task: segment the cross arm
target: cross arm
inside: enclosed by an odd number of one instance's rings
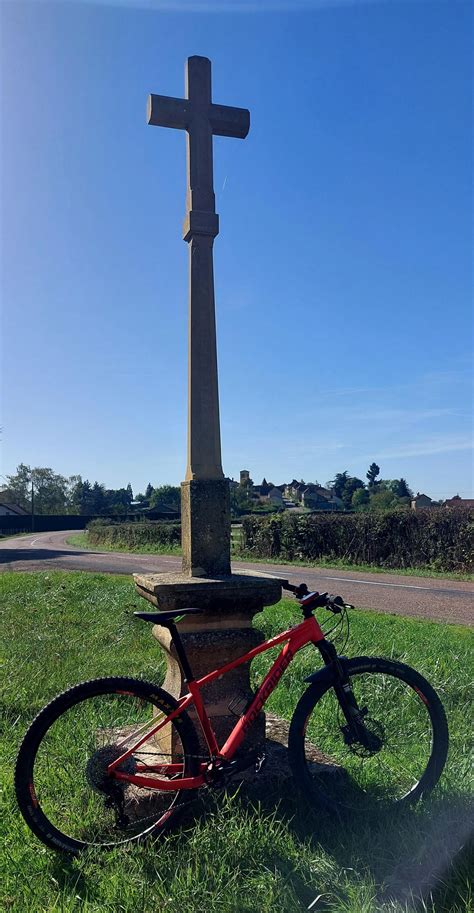
[[[191,106],[189,101],[172,97],[150,94],[147,103],[147,124],[171,128],[186,129],[189,123],[191,115]]]
[[[209,115],[213,134],[241,138],[245,138],[249,132],[250,124],[250,114],[249,110],[240,108],[214,104],[210,104]]]

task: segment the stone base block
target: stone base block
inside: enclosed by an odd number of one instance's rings
[[[181,515],[183,566],[183,573],[193,577],[208,577],[230,575],[230,537],[231,533],[230,514],[230,493],[228,480],[223,479],[212,480],[191,480],[183,482],[181,486]]]
[[[265,606],[274,604],[281,599],[282,580],[274,576],[248,570],[242,570],[237,574],[209,577],[190,578],[186,573],[133,574],[136,591],[161,611],[173,610],[188,607],[198,607],[204,610],[204,615],[194,616],[180,622],[180,633],[205,627],[214,628],[218,622],[223,627],[233,627],[237,620],[241,626],[245,626],[253,616]]]
[[[203,608],[203,614],[189,616],[179,623],[179,631],[194,676],[199,679],[215,669],[232,662],[262,642],[263,635],[252,627],[252,617],[265,606],[278,602],[281,597],[281,582],[278,578],[247,572],[214,579],[198,578],[167,574],[134,575],[137,592],[160,610],[167,610],[194,607]],[[244,663],[202,689],[203,697],[219,743],[223,743],[238,719],[228,706],[238,699],[242,704],[250,700],[252,694],[249,677],[249,663]],[[177,698],[187,691],[168,629],[155,624],[152,632],[166,653],[167,669],[163,687]],[[247,746],[263,742],[265,734],[265,718],[262,712],[249,732]]]

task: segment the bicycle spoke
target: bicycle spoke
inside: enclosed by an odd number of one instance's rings
[[[53,825],[70,839],[94,843],[119,843],[145,831],[175,806],[179,792],[175,790],[163,791],[111,779],[107,772],[109,762],[124,752],[167,716],[163,713],[156,715],[154,704],[137,698],[132,694],[118,694],[114,692],[96,696],[73,705],[51,725],[39,747],[34,768],[35,791],[44,812]],[[173,741],[173,754],[160,745],[159,736],[153,735],[123,762],[123,770],[134,773],[137,763],[142,765],[144,775],[153,775],[153,768],[184,757],[184,750],[175,726],[171,722],[169,733],[160,737]],[[159,777],[167,775],[160,769]]]
[[[360,809],[374,802],[399,801],[415,789],[426,769],[432,749],[432,724],[425,705],[421,703],[410,685],[392,675],[367,673],[351,676],[351,685],[358,707],[364,711],[363,724],[366,733],[375,737],[373,743],[351,739],[351,729],[344,716],[334,691],[330,689],[319,699],[306,725],[305,748],[308,770],[317,789],[337,803]],[[333,761],[336,769],[342,773],[337,777],[312,764],[315,745]]]

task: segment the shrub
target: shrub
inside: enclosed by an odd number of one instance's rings
[[[314,561],[341,559],[349,563],[368,564],[397,568],[430,566],[441,571],[469,572],[473,567],[474,539],[474,513],[468,509],[439,508],[420,511],[395,510],[377,513],[286,515],[268,518],[247,517],[242,520],[242,548],[248,554],[256,557]]]
[[[178,522],[140,520],[136,522],[128,522],[93,520],[87,526],[89,542],[93,545],[106,545],[129,548],[148,546],[157,546],[163,548],[175,548],[181,545],[181,526]]]

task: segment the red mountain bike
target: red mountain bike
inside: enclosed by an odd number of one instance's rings
[[[332,627],[349,633],[348,606],[341,597],[308,592],[306,585],[285,587],[295,594],[303,611],[303,622],[258,646],[236,660],[195,680],[174,621],[180,616],[202,611],[194,608],[158,613],[134,612],[137,617],[169,628],[189,691],[179,701],[154,684],[130,678],[103,678],[76,685],[58,696],[38,714],[24,737],[16,763],[15,786],[20,809],[32,832],[51,848],[76,854],[88,846],[112,847],[166,831],[182,805],[201,787],[223,786],[231,776],[252,765],[259,771],[264,761],[263,751],[238,752],[248,730],[297,652],[309,644],[318,648],[325,666],[305,679],[309,685],[296,706],[289,730],[288,754],[293,774],[307,801],[341,811],[369,813],[372,809],[409,803],[430,792],[441,775],[448,751],[448,729],[443,707],[434,689],[420,674],[404,664],[376,657],[340,657],[312,612],[322,606],[338,617]],[[219,747],[201,695],[203,686],[278,644],[285,644],[248,705],[240,710],[239,719],[223,746]],[[193,705],[207,750],[204,756],[194,725],[186,711]]]

